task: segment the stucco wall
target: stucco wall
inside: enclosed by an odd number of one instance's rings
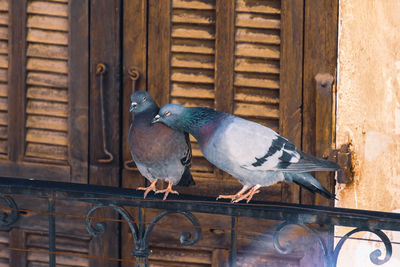
[[[339,0],[339,35],[337,99],[337,146],[351,141],[354,155],[353,161],[355,174],[354,183],[350,185],[337,185],[338,200],[336,206],[340,207],[386,211],[393,211],[400,208],[400,15],[400,0]],[[360,261],[353,254],[361,245],[353,245],[353,251],[348,250],[339,257],[348,259],[350,264],[338,266],[358,266],[355,262]],[[369,261],[368,253],[373,251],[368,249],[362,257]],[[344,229],[338,229],[336,234],[344,234]]]

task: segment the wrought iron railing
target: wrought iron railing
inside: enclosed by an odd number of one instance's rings
[[[205,213],[231,216],[231,232],[229,266],[236,266],[237,250],[236,240],[237,236],[236,229],[237,218],[241,217],[256,218],[283,221],[275,230],[273,237],[273,244],[278,253],[287,254],[292,250],[289,243],[282,245],[279,240],[282,230],[289,225],[296,225],[302,227],[313,236],[321,248],[324,258],[325,266],[330,267],[336,266],[338,257],[344,242],[354,234],[361,231],[372,232],[380,238],[385,247],[384,257],[381,250],[376,250],[369,254],[371,262],[378,265],[388,262],[392,254],[392,244],[388,237],[382,230],[400,231],[400,214],[361,210],[270,202],[253,202],[249,204],[236,204],[220,201],[216,201],[212,198],[187,195],[172,196],[166,201],[162,201],[159,196],[150,195],[143,201],[143,191],[103,186],[8,178],[0,178],[0,198],[6,207],[0,214],[0,225],[10,226],[18,220],[18,214],[21,208],[17,206],[11,195],[18,195],[44,197],[48,199],[48,208],[49,260],[50,266],[56,266],[55,204],[54,200],[61,199],[91,203],[93,207],[89,210],[85,218],[87,232],[94,236],[98,236],[107,231],[103,223],[93,224],[91,220],[93,212],[99,209],[110,209],[116,211],[128,225],[133,237],[135,249],[131,254],[136,257],[137,266],[147,265],[150,253],[149,244],[149,238],[154,226],[165,216],[175,213],[183,215],[193,226],[193,234],[188,232],[182,232],[180,236],[181,245],[188,246],[194,245],[200,238],[202,228],[193,213]],[[321,236],[311,225],[346,226],[355,228],[339,239],[337,245],[333,247],[332,239],[327,239]],[[144,222],[142,211],[145,207],[162,211],[148,224]],[[126,209],[128,207],[138,207],[138,217],[134,220]]]

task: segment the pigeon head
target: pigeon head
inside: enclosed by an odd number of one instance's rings
[[[145,91],[139,90],[133,93],[130,98],[131,98],[131,103],[129,111],[135,113],[133,114],[137,114],[141,112],[157,108],[157,105],[149,93]]]
[[[160,109],[158,113],[154,118],[152,122],[152,123],[156,123],[160,122],[163,123],[171,128],[181,131],[185,130],[185,125],[187,124],[185,119],[187,115],[186,109],[184,106],[176,104],[167,104]]]
[[[189,133],[196,137],[201,130],[207,125],[216,124],[218,117],[223,116],[224,113],[218,112],[210,108],[202,107],[185,107],[181,105],[175,104],[167,104],[160,109],[158,113],[154,118],[152,122],[153,123],[161,122],[175,130]]]

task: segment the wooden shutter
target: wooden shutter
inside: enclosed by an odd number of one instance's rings
[[[170,77],[169,102],[181,104],[187,106],[203,106],[213,108],[215,107],[215,81],[214,77],[215,67],[215,28],[216,12],[215,1],[186,1],[172,0],[171,23],[170,68],[171,70]],[[198,173],[199,176],[213,174],[213,168],[211,164],[203,158],[201,152],[195,139],[191,136],[193,155],[193,163],[192,170]]]
[[[297,49],[303,47],[300,41],[296,46],[291,43],[297,35],[290,31],[289,27],[282,30],[282,21],[291,18],[293,10],[302,11],[292,7],[299,6],[288,1],[272,0],[261,1],[251,0],[219,1],[211,0],[171,0],[169,4],[150,1],[149,10],[148,63],[148,90],[162,105],[168,103],[177,103],[187,106],[205,106],[240,116],[267,126],[291,139],[295,144],[300,145],[301,114],[298,109],[301,105],[301,80],[295,79],[298,84],[290,87],[280,80],[291,70],[287,66],[288,62],[300,63],[295,71],[301,72],[301,63],[293,52],[293,46]],[[194,158],[192,168],[196,177],[197,187],[186,192],[215,194],[218,192],[210,189],[209,184],[214,184],[219,193],[232,193],[240,188],[239,182],[228,175],[221,172],[204,159],[195,139],[191,138]],[[279,184],[263,189],[267,200],[280,200],[289,198],[288,186]],[[297,15],[294,21],[302,31],[302,15]],[[290,106],[296,107],[296,112],[291,112]],[[294,129],[295,135],[288,129]],[[282,38],[287,42],[282,45]],[[283,15],[282,8],[286,9]]]
[[[280,67],[280,15],[281,11],[280,6],[280,1],[258,1],[258,5],[252,5],[253,1],[237,0],[235,10],[235,44],[234,67],[234,103],[233,114],[258,122],[265,125],[279,132],[279,91],[280,85],[279,81]]]
[[[8,95],[8,36],[9,14],[8,12],[9,8],[7,0],[1,0],[0,3],[0,156],[3,155],[3,156],[8,154]]]
[[[27,101],[26,108],[25,155],[27,160],[43,161],[44,158],[66,164],[68,157],[67,147],[68,143],[68,32],[68,3],[49,2],[28,0],[27,15],[27,28],[26,95]]]
[[[83,182],[87,181],[88,100],[87,29],[87,3],[81,2],[79,6],[75,4],[75,0],[44,1],[36,0],[25,0],[21,1],[11,1],[10,11],[11,17],[9,45],[10,56],[9,61],[10,68],[8,76],[10,80],[8,87],[8,104],[2,92],[0,109],[8,112],[1,112],[0,120],[4,121],[8,114],[8,132],[10,137],[6,143],[7,135],[1,135],[0,147],[7,147],[4,151],[0,148],[0,153],[9,150],[8,156],[0,169],[2,175],[10,176]],[[0,134],[3,132],[4,123],[1,122]],[[7,91],[2,88],[6,85],[1,85],[0,92]],[[8,56],[1,56],[3,62]],[[7,17],[3,16],[2,25]],[[6,67],[5,62],[0,68]],[[0,8],[5,8],[3,3]]]

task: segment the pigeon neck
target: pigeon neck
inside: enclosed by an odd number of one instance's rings
[[[224,113],[216,111],[212,109],[206,108],[190,108],[187,114],[187,118],[185,126],[184,131],[188,132],[194,136],[199,142],[206,142],[212,135],[218,127],[220,119],[224,116]]]
[[[158,106],[154,108],[150,108],[134,114],[134,118],[133,123],[136,124],[148,124],[150,127],[152,119],[156,116],[159,110]]]

